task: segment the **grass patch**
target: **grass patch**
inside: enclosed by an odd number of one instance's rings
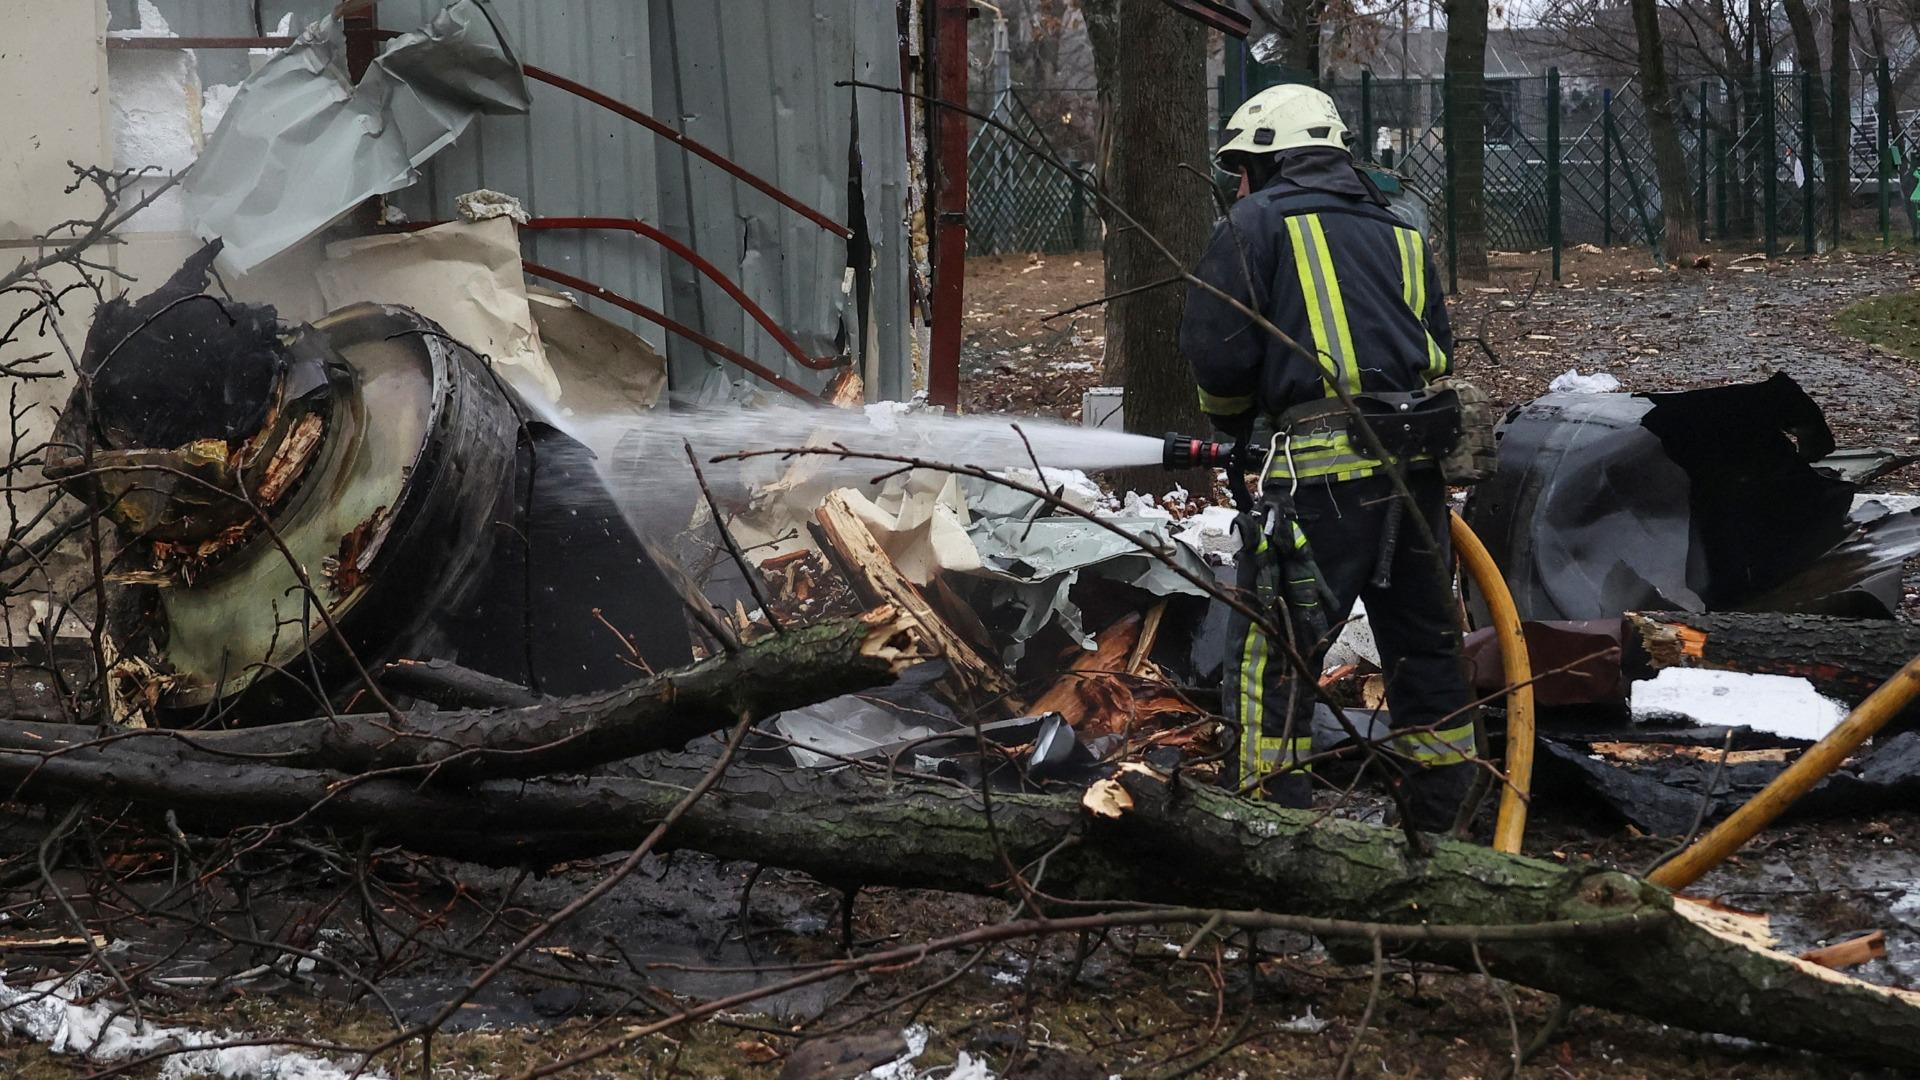
[[[1842,310],[1835,318],[1836,328],[1846,335],[1883,348],[1910,359],[1920,360],[1920,292],[1910,291],[1874,297],[1854,304]]]

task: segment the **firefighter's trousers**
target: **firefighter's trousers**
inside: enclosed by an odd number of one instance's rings
[[[1357,597],[1363,600],[1381,658],[1394,737],[1383,748],[1406,792],[1416,827],[1437,831],[1450,824],[1475,771],[1471,697],[1462,663],[1456,603],[1446,567],[1451,567],[1445,488],[1435,469],[1409,470],[1405,479],[1440,549],[1437,558],[1409,513],[1401,524],[1387,586],[1373,586],[1390,501],[1396,497],[1390,478],[1377,475],[1354,480],[1300,484],[1293,495],[1300,528],[1317,563],[1330,607],[1326,617],[1337,633]],[[1283,805],[1306,806],[1310,797],[1312,687],[1296,690],[1285,642],[1269,641],[1244,614],[1230,614],[1223,695],[1226,715],[1241,731],[1235,762],[1239,784]],[[1243,551],[1237,565],[1237,585],[1258,597],[1261,610],[1275,610],[1282,570],[1266,551]],[[1310,670],[1317,672],[1326,641],[1304,649]]]

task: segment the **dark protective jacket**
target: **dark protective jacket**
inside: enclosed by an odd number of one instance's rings
[[[1275,176],[1261,189],[1239,200],[1212,238],[1195,275],[1258,311],[1314,357],[1288,345],[1203,288],[1190,287],[1180,330],[1180,349],[1194,370],[1202,407],[1224,429],[1243,437],[1256,413],[1276,416],[1290,407],[1335,396],[1329,382],[1337,378],[1350,393],[1415,390],[1451,372],[1454,344],[1435,267],[1420,233],[1385,208],[1342,151],[1317,148],[1283,156]],[[1295,441],[1291,476],[1347,479],[1370,474],[1378,465],[1353,451],[1342,436]]]

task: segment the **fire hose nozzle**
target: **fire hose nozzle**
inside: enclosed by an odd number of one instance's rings
[[[1177,433],[1169,433],[1165,436],[1162,465],[1169,470],[1182,470],[1194,468],[1232,468],[1237,458],[1238,449],[1235,443],[1210,441]]]

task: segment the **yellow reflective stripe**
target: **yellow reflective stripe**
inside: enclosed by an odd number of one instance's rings
[[[1257,625],[1249,623],[1242,649],[1238,718],[1241,726],[1242,782],[1252,780],[1261,771],[1257,741],[1264,700],[1264,669],[1266,642]],[[1262,556],[1270,549],[1267,540],[1263,535],[1256,544],[1254,558]]]
[[[1426,296],[1424,239],[1416,230],[1405,230],[1411,258],[1408,298],[1409,306],[1425,332],[1427,300]],[[1425,333],[1428,360],[1426,372],[1427,381],[1431,382],[1447,376],[1451,360],[1430,333]]]
[[[1425,275],[1426,257],[1423,237],[1416,230],[1408,229],[1406,233],[1409,247],[1409,306],[1416,318],[1424,322],[1427,303]]]
[[[1429,361],[1427,371],[1427,379],[1429,383],[1446,376],[1450,366],[1450,359],[1429,332],[1426,337]]]
[[[1198,388],[1198,399],[1202,411],[1210,415],[1221,416],[1234,416],[1252,409],[1255,405],[1252,396],[1225,396],[1215,395],[1203,388]]]
[[[1430,732],[1423,731],[1411,732],[1396,736],[1394,749],[1423,766],[1434,767],[1463,763],[1476,758],[1473,723],[1469,722],[1451,728]]]
[[[1322,380],[1326,387],[1325,397],[1337,397],[1333,384],[1340,378],[1343,365],[1333,351],[1338,347],[1338,340],[1329,330],[1332,314],[1325,294],[1319,283],[1321,271],[1313,244],[1313,238],[1302,216],[1291,216],[1286,219],[1296,270],[1308,316],[1315,362],[1320,366]]]
[[[1258,750],[1259,760],[1263,766],[1272,766],[1284,762],[1288,768],[1295,770],[1306,770],[1312,767],[1304,761],[1312,755],[1312,736],[1291,738],[1272,738],[1262,737],[1258,739]]]
[[[1411,229],[1395,229],[1395,235],[1400,261],[1403,301],[1417,317],[1421,314],[1421,309],[1415,306],[1414,291],[1418,262]]]
[[[1335,268],[1325,236],[1320,214],[1307,215],[1307,224],[1314,239],[1327,302],[1331,310],[1331,320],[1338,346],[1334,351],[1349,395],[1361,393],[1360,376],[1346,311]]]

